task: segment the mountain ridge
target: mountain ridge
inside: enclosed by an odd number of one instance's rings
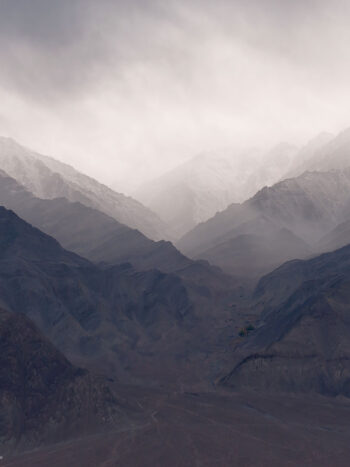
[[[326,172],[306,172],[298,177],[284,180],[270,187],[265,187],[254,196],[242,204],[234,204],[205,223],[199,225],[175,244],[183,253],[195,258],[209,259],[213,264],[223,267],[223,263],[219,261],[212,255],[207,254],[219,245],[231,241],[238,236],[244,234],[254,234],[263,236],[264,232],[271,233],[284,229],[289,230],[311,248],[309,254],[317,250],[317,242],[344,219],[350,218],[350,169]],[[275,267],[283,262],[283,249],[280,263],[276,262]],[[230,260],[227,255],[225,259],[226,265]]]
[[[143,231],[146,236],[157,239],[168,238],[167,226],[153,213],[136,200],[118,193],[88,176],[82,174],[69,165],[60,162],[48,156],[43,156],[24,147],[13,140],[1,137],[0,142],[0,168],[15,179],[29,191],[38,197],[50,199],[64,197],[71,201],[77,201],[88,206],[97,208],[124,224]]]

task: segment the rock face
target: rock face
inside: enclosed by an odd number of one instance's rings
[[[15,446],[17,450],[50,442],[63,440],[70,437],[89,433],[89,431],[112,426],[120,420],[126,418],[117,400],[103,379],[91,375],[86,371],[73,366],[38,330],[29,319],[20,313],[10,313],[0,309],[0,441],[3,455],[5,450]]]
[[[242,235],[254,235],[260,237],[260,244],[264,248],[264,237],[271,236],[270,251],[274,250],[274,255],[270,255],[268,250],[265,259],[266,267],[271,268],[271,258],[275,260],[275,267],[281,264],[286,258],[285,241],[273,243],[273,239],[286,229],[293,234],[295,248],[290,250],[291,256],[302,258],[315,248],[320,239],[340,222],[350,217],[350,168],[342,171],[334,171],[326,173],[305,173],[299,177],[283,181],[269,188],[264,188],[249,200],[242,204],[234,204],[205,223],[199,225],[180,240],[177,244],[181,251],[193,258],[210,259],[213,263],[230,270],[235,266],[237,247],[229,247],[237,242]],[[250,248],[240,250],[240,261],[249,265]],[[219,258],[225,253],[225,263]],[[254,273],[253,267],[250,273]]]
[[[123,224],[139,230],[147,236],[155,240],[167,238],[168,234],[166,225],[160,220],[158,216],[135,200],[116,192],[104,185],[89,177],[82,174],[70,166],[51,158],[34,152],[7,138],[0,138],[0,168],[22,185],[29,191],[40,198],[49,199],[64,197],[70,201],[79,202],[87,206],[100,210]]]
[[[221,383],[236,389],[249,388],[261,391],[276,392],[281,391],[307,393],[313,392],[333,396],[340,394],[350,398],[350,246],[334,252],[323,255],[308,261],[291,261],[260,280],[255,292],[256,307],[262,312],[257,328],[235,349],[233,370],[222,379]]]

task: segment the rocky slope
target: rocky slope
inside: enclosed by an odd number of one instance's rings
[[[0,309],[0,442],[2,454],[14,447],[18,450],[65,439],[98,430],[110,428],[125,420],[125,414],[120,404],[103,379],[90,375],[87,371],[73,366],[38,330],[29,319],[20,313],[10,313]]]
[[[236,389],[247,388],[270,392],[317,393],[334,396],[339,395],[350,397],[350,272],[350,246],[306,261],[293,261],[285,264],[270,274],[261,279],[254,294],[255,306],[261,313],[255,330],[251,332],[235,350],[233,358],[233,370],[221,380],[223,384]]]
[[[152,239],[159,240],[168,237],[166,225],[160,220],[158,216],[135,200],[114,191],[106,186],[87,176],[82,174],[70,166],[51,158],[34,152],[20,145],[10,138],[0,138],[0,169],[15,179],[29,191],[40,198],[49,199],[64,197],[69,200],[79,202],[90,207],[96,208],[122,223],[139,230]]]

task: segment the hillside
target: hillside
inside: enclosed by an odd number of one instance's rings
[[[350,343],[349,336],[350,328],[349,309],[350,297],[350,246],[315,258],[308,261],[293,261],[285,264],[260,280],[254,294],[255,308],[261,313],[255,330],[238,345],[233,355],[232,370],[220,382],[236,390],[246,388],[269,392],[318,393],[328,396],[342,395],[350,398]]]
[[[38,330],[29,319],[20,313],[10,313],[0,309],[0,417],[1,421],[0,434],[0,442],[3,454],[15,447],[17,451],[48,443],[88,434],[95,431],[114,427],[121,422],[125,422],[127,412],[112,392],[103,378],[93,376],[85,370],[73,366]]]

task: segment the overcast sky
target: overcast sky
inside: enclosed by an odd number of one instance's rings
[[[336,132],[350,126],[350,2],[346,0],[230,0],[161,0],[0,0],[0,134],[10,136],[35,149],[55,156],[108,183],[120,179],[121,185],[153,176],[204,150],[238,145],[269,146],[284,140],[300,144],[323,130]]]

